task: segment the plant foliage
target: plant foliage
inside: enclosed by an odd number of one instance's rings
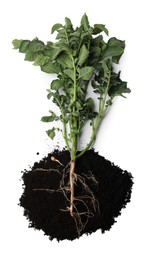
[[[46,44],[37,38],[31,40],[13,40],[13,44],[14,48],[25,54],[25,60],[33,62],[33,65],[40,66],[42,71],[51,74],[56,74],[56,79],[52,81],[48,92],[47,98],[52,100],[60,108],[60,116],[58,116],[52,111],[50,111],[50,115],[42,117],[42,122],[52,122],[59,119],[62,123],[62,131],[66,144],[67,148],[70,152],[72,160],[82,155],[91,145],[95,139],[98,128],[107,111],[112,104],[115,97],[120,96],[124,97],[124,93],[130,93],[130,89],[127,87],[127,83],[120,78],[120,72],[116,73],[114,70],[114,63],[118,64],[125,48],[125,42],[114,37],[111,38],[106,42],[103,37],[103,33],[108,36],[108,29],[102,24],[95,24],[91,28],[88,18],[86,14],[84,14],[81,20],[80,26],[74,29],[71,21],[69,18],[65,18],[65,25],[58,23],[52,26],[51,33],[56,33],[56,41],[52,42],[48,41]],[[83,127],[89,120],[92,130],[91,138],[88,143],[81,153],[77,155],[77,150],[81,132]],[[95,112],[95,100],[91,98],[87,98],[87,88],[92,88],[99,102],[99,109]],[[54,127],[47,131],[48,136],[53,139],[55,136],[55,130],[60,130]]]

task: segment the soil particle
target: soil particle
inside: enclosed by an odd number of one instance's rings
[[[81,158],[77,159],[76,166],[76,173],[82,177],[84,177],[85,182],[91,190],[99,205],[99,211],[95,212],[94,217],[85,218],[84,214],[81,218],[83,224],[87,223],[79,236],[74,220],[66,210],[69,205],[68,198],[65,198],[64,194],[58,190],[63,177],[66,183],[69,178],[67,171],[64,171],[64,167],[69,164],[70,159],[68,151],[65,150],[61,151],[56,150],[44,158],[39,162],[34,163],[33,167],[28,171],[24,171],[22,178],[24,190],[20,200],[20,204],[24,209],[24,214],[29,221],[29,227],[44,231],[44,234],[48,236],[50,240],[56,238],[58,241],[66,239],[71,240],[75,239],[84,234],[90,234],[99,229],[104,233],[105,231],[109,230],[116,221],[116,217],[120,215],[122,210],[130,200],[133,182],[132,179],[132,175],[128,172],[123,170],[101,156],[93,150],[88,150]],[[77,182],[75,189],[75,196],[77,197],[86,195],[84,190],[83,192],[83,186]],[[77,208],[79,213],[85,211],[85,207],[83,203],[77,203]],[[84,201],[88,206],[89,211],[92,212],[92,206],[89,200]],[[89,177],[91,173],[92,173],[98,184],[93,183]],[[60,163],[50,160],[53,155]]]

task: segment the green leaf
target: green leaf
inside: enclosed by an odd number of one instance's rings
[[[69,54],[70,52],[70,48],[68,44],[66,43],[64,43],[60,41],[61,42],[57,42],[55,45],[55,47],[59,48],[60,49],[60,53],[64,52],[63,53],[65,54]]]
[[[65,25],[67,30],[73,30],[73,28],[71,20],[69,18],[65,17]]]
[[[98,47],[92,47],[90,50],[90,54],[92,57],[93,58],[99,57],[100,53],[101,53],[101,49]]]
[[[46,48],[43,53],[45,56],[51,57],[52,53],[51,55],[52,49],[52,47],[49,48],[51,49]]]
[[[75,106],[78,110],[82,109],[82,103],[78,101],[75,101]]]
[[[52,74],[55,73],[53,74],[58,74],[60,71],[60,67],[57,65],[59,64],[53,63],[50,61],[48,62],[42,66],[41,65],[41,70],[44,72]]]
[[[12,42],[14,49],[19,49],[21,44],[23,40],[21,39],[22,40],[14,39]]]
[[[87,59],[89,54],[89,52],[85,45],[83,45],[80,50],[78,61],[78,65],[81,66],[82,66]]]
[[[62,87],[62,81],[57,79],[55,80],[53,80],[51,84],[51,89],[53,90],[57,90]]]
[[[63,25],[59,23],[55,23],[57,24],[54,24],[51,30],[52,35],[55,31],[57,31],[61,28],[63,28]]]
[[[107,78],[108,76],[109,71],[111,70],[110,66],[111,65],[106,63],[108,62],[104,61],[103,60],[102,67],[104,73],[103,74],[104,78]]]
[[[32,52],[36,52],[43,51],[45,49],[45,45],[41,40],[40,42],[37,38],[35,39],[29,43],[28,47],[27,48],[28,50]]]
[[[65,29],[64,28],[59,30],[57,35],[56,38],[56,39],[60,39],[61,44],[63,42],[67,43],[65,42],[67,42],[66,37]]]
[[[53,128],[46,131],[47,135],[53,140],[55,136],[55,128],[53,126]]]
[[[29,51],[27,51],[25,55],[25,61],[35,61],[38,55],[38,53],[34,53]]]
[[[38,66],[42,66],[49,61],[49,57],[47,56],[42,55],[44,54],[39,54],[36,58],[34,63],[33,64],[33,65]]]
[[[106,107],[111,106],[113,104],[112,99],[113,98],[111,98],[107,100],[106,103]]]
[[[49,116],[45,116],[41,118],[41,121],[44,122],[53,122],[54,120],[57,121],[58,119],[58,118],[54,112],[50,110],[51,111],[49,111],[51,115]]]
[[[68,54],[62,53],[61,53],[57,59],[57,62],[65,68],[73,69],[71,68],[73,68],[73,63],[71,58]]]
[[[109,45],[107,46],[119,46],[123,48],[125,48],[125,41],[120,40],[115,37],[111,37],[113,38],[110,38],[107,44]]]
[[[81,25],[82,25],[85,32],[89,32],[90,27],[87,15],[85,14],[84,14],[81,20]]]
[[[112,98],[114,98],[116,96],[120,96],[124,97],[123,94],[124,93],[129,93],[132,91],[128,88],[127,87],[127,82],[121,81],[120,79],[120,83],[119,81],[116,85],[112,85],[109,90],[108,93],[108,95]]]
[[[92,47],[100,47],[103,42],[103,37],[104,36],[100,35],[96,37],[91,40],[91,43]]]
[[[41,118],[41,121],[44,122],[50,122],[54,121],[54,118],[51,116],[45,116]]]
[[[103,59],[110,57],[114,57],[119,56],[122,54],[123,54],[124,50],[122,47],[118,46],[111,46],[109,47],[108,47],[104,50],[103,55]]]
[[[86,80],[90,80],[91,77],[94,71],[94,68],[89,66],[88,66],[81,68],[79,71],[79,78],[78,79]]]
[[[66,75],[74,81],[74,71],[70,69],[65,69],[64,72]]]
[[[55,95],[55,93],[54,93],[49,89],[47,89],[48,94],[47,97],[49,99]]]
[[[102,58],[112,57],[112,61],[116,63],[118,63],[120,58],[124,51],[125,47],[125,41],[118,40],[117,38],[113,37],[111,38],[110,38],[103,53],[104,57]]]
[[[49,56],[51,60],[55,60],[61,51],[61,49],[57,47],[55,47],[49,50],[49,55],[47,56]]]
[[[108,37],[108,35],[109,33],[107,27],[106,29],[105,25],[101,24],[94,24],[94,28],[92,34],[97,34],[102,32],[103,30]]]
[[[94,107],[94,103],[92,98],[88,98],[86,101],[86,104],[90,107]]]
[[[44,55],[49,56],[51,60],[55,60],[59,55],[60,54],[64,51],[68,52],[69,49],[68,45],[64,44],[57,43],[52,46],[49,46],[51,47],[45,49],[44,51]]]
[[[30,42],[29,40],[23,40],[20,45],[19,50],[20,53],[26,53],[26,52],[28,48],[28,46]]]

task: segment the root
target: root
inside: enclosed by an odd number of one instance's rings
[[[47,169],[41,168],[37,168],[32,171],[34,172],[38,171],[49,172],[53,172],[57,173],[61,175],[61,172],[59,170],[55,169]]]
[[[75,165],[75,160],[71,160],[70,167],[70,206],[69,208],[70,214],[73,218],[74,216],[73,210],[74,208],[74,179]]]
[[[67,201],[69,201],[69,205],[66,209],[66,210],[62,209],[60,210],[67,212],[68,210],[70,214],[73,218],[75,222],[76,228],[78,235],[79,236],[84,229],[88,222],[89,218],[90,218],[94,217],[96,213],[98,214],[100,213],[99,204],[94,195],[92,191],[86,182],[86,179],[90,181],[90,183],[97,187],[98,183],[90,170],[88,175],[86,175],[82,173],[82,176],[76,173],[75,172],[75,161],[71,160],[69,168],[68,165],[65,167],[63,176],[62,181],[60,184],[60,186]],[[77,196],[75,196],[75,186],[77,186],[80,185],[83,191],[83,195]],[[69,174],[69,181],[66,187],[65,182],[65,177],[68,177]],[[85,209],[83,210],[85,211],[79,211],[79,206]],[[68,199],[68,193],[70,193],[70,199]],[[93,210],[90,209],[88,205],[90,205],[92,209]]]
[[[71,160],[63,169],[61,173],[58,169],[46,169],[38,168],[33,171],[38,171],[55,172],[55,173],[60,175],[61,174],[62,176],[59,187],[56,190],[52,189],[36,188],[32,190],[35,191],[45,191],[51,193],[58,192],[62,193],[68,204],[68,206],[64,209],[59,209],[64,212],[69,212],[70,216],[73,218],[75,223],[78,236],[79,237],[81,233],[85,228],[88,222],[89,218],[93,218],[95,215],[100,213],[99,204],[98,200],[95,198],[94,194],[91,189],[87,183],[88,182],[90,181],[90,184],[96,189],[98,185],[98,183],[91,171],[89,171],[86,175],[83,173],[79,175],[79,174],[75,173],[75,161]],[[75,186],[80,187],[81,191],[82,189],[82,194],[79,196],[75,195]]]

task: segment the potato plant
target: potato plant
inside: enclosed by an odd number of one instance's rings
[[[48,123],[55,121],[61,121],[62,125],[62,130],[53,126],[47,130],[48,136],[53,139],[57,130],[61,131],[67,148],[70,154],[69,186],[70,198],[70,205],[67,209],[76,221],[77,211],[75,204],[74,185],[76,177],[75,170],[76,164],[76,160],[84,154],[91,146],[95,139],[101,122],[112,104],[115,97],[120,96],[124,97],[124,94],[130,92],[126,82],[121,80],[120,73],[114,70],[114,64],[118,64],[125,48],[125,42],[114,37],[109,38],[107,42],[104,40],[103,35],[108,36],[108,31],[104,24],[98,24],[90,25],[87,15],[84,13],[79,27],[74,28],[70,19],[65,17],[65,24],[57,23],[51,28],[51,33],[56,33],[56,42],[49,41],[45,43],[37,38],[30,40],[13,40],[13,44],[14,48],[25,54],[25,60],[33,62],[33,65],[39,66],[43,72],[56,75],[56,79],[52,81],[48,90],[47,98],[55,103],[60,108],[60,115],[56,115],[51,109],[48,115],[42,117],[41,121]],[[91,135],[85,147],[78,153],[78,149],[83,128],[88,121],[91,127]],[[95,94],[95,98],[87,97],[87,90],[92,89]],[[96,110],[96,103],[98,100],[98,109]]]

